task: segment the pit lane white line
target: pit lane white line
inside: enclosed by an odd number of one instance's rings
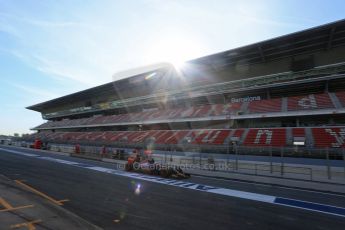
[[[298,188],[281,186],[277,185],[264,184],[255,182],[245,181],[241,181],[234,179],[232,179],[212,178],[212,180],[227,181],[233,181],[236,183],[248,184],[257,185],[264,187],[273,187],[282,189],[287,190],[301,191],[303,192],[319,194],[330,196],[339,197],[345,197],[345,195],[338,194],[326,192],[310,190],[308,189]],[[210,177],[205,176],[201,175],[193,175],[193,177],[210,179]],[[40,156],[36,154],[24,153],[28,155],[29,156],[31,155]],[[53,153],[47,152],[46,151],[43,153],[48,154],[55,154],[57,153]],[[15,152],[15,150],[8,150],[11,151]],[[16,147],[16,148],[21,149],[21,148]],[[36,150],[31,150],[34,151],[38,151]]]
[[[345,208],[341,207],[334,206],[304,201],[273,196],[230,189],[210,186],[201,184],[197,184],[188,182],[184,182],[177,180],[167,179],[135,173],[130,173],[123,171],[119,170],[115,170],[97,166],[71,161],[59,159],[51,157],[46,157],[36,154],[32,154],[26,153],[19,151],[0,148],[3,151],[28,157],[32,157],[38,159],[51,161],[62,164],[66,164],[72,166],[88,169],[105,173],[137,179],[162,184],[195,190],[205,192],[227,196],[262,202],[278,205],[285,206],[307,210],[311,211],[316,212],[345,217]]]
[[[223,181],[227,182],[232,181],[236,183],[248,184],[252,185],[256,185],[264,187],[269,187],[278,188],[286,190],[302,191],[303,192],[319,194],[330,196],[341,197],[345,197],[345,195],[338,194],[326,192],[317,191],[300,188],[288,187],[270,184],[266,184],[255,182],[246,181],[242,181],[234,179],[229,178],[229,179],[216,178],[212,178],[212,180],[216,180]],[[193,175],[193,177],[201,178],[206,179],[210,179],[210,177],[209,176],[197,175]]]

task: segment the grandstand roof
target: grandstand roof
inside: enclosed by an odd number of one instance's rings
[[[240,62],[247,64],[253,64],[282,58],[308,52],[308,53],[332,48],[345,45],[345,19],[319,26],[293,33],[266,40],[253,44],[244,46],[230,50],[206,56],[189,61],[191,63],[210,65],[218,67],[222,67]]]
[[[310,53],[321,50],[328,50],[332,48],[345,45],[345,19],[320,26],[271,39],[233,49],[188,61],[188,63],[194,64],[197,66],[201,66],[212,69],[217,70],[236,64],[255,64],[274,60],[305,53]],[[128,78],[123,79],[85,90],[61,97],[52,100],[27,107],[29,109],[41,112],[41,111],[71,102],[71,101],[82,100],[86,97],[91,97],[94,95],[110,95],[119,94],[118,90],[125,88],[129,85],[130,81],[129,80],[149,73],[149,70],[140,74],[138,73]]]
[[[133,78],[133,80],[137,78],[144,77],[151,72],[171,68],[171,65],[166,63],[160,63],[141,68],[137,68],[129,71],[122,71],[117,74],[113,74],[115,79],[117,77],[114,75],[118,75],[123,78],[114,82],[107,83],[99,86],[84,90],[64,96],[44,102],[34,105],[26,107],[28,109],[41,112],[40,111],[46,108],[52,107],[67,103],[70,101],[81,100],[85,99],[87,97],[91,97],[95,95],[99,96],[102,95],[107,95],[116,93],[118,89],[123,89]],[[127,73],[131,73],[132,75],[128,77]]]

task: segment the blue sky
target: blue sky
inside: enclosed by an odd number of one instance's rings
[[[157,0],[108,0],[80,0],[42,1],[0,0],[0,95],[1,113],[0,134],[28,133],[30,128],[44,122],[39,113],[26,110],[26,106],[111,81],[114,73],[131,68],[163,61],[178,62],[222,51],[341,19],[345,11],[345,1],[323,1],[277,0],[267,1],[241,0],[237,1],[225,0],[183,0],[179,1]]]

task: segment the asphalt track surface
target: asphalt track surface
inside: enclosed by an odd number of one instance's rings
[[[70,199],[63,207],[71,211],[90,222],[105,229],[259,229],[343,229],[345,225],[345,216],[333,215],[314,211],[228,196],[152,182],[120,175],[116,175],[60,163],[48,160],[11,153],[3,149],[15,150],[21,153],[37,154],[43,157],[66,160],[104,168],[115,169],[116,165],[107,163],[77,158],[68,157],[26,149],[11,148],[0,146],[0,173],[14,180],[19,179],[24,180],[33,187],[57,199]],[[256,184],[199,177],[194,177],[183,181],[195,184],[201,184],[240,191],[287,198],[319,203],[340,207],[345,207],[345,194],[324,193]],[[141,185],[140,194],[134,193],[139,184]]]

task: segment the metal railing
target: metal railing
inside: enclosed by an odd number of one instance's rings
[[[99,141],[95,142],[86,140],[60,140],[56,137],[53,144],[64,144],[75,145],[77,144],[91,146],[105,146],[119,148],[152,148],[156,150],[175,151],[186,152],[231,154],[243,155],[241,154],[266,155],[271,154],[274,156],[279,156],[283,153],[285,156],[289,156],[313,158],[324,158],[328,152],[330,159],[337,158],[342,159],[345,153],[343,148],[320,148],[304,146],[285,146],[281,147],[269,146],[249,146],[225,144],[221,145],[203,144],[192,144],[188,143],[170,144],[158,144],[147,141],[136,143],[131,143],[124,141],[120,141],[109,143],[109,141]],[[19,138],[25,142],[33,142],[35,139],[31,137],[29,138],[21,137],[23,138]],[[43,137],[40,138],[43,143],[50,143],[51,140]]]
[[[221,162],[215,163],[211,163],[208,159],[206,164],[204,160],[200,165],[199,163],[199,168],[202,170],[215,171],[229,173],[234,173],[253,174],[257,176],[261,175],[266,176],[270,175],[271,176],[289,178],[295,178],[301,176],[300,179],[304,179],[312,181],[313,179],[313,172],[312,168],[308,167],[298,166],[287,166],[282,164],[262,163],[258,163],[234,162],[236,161],[229,162],[219,163]],[[188,159],[181,159],[180,165],[185,165],[189,163],[192,164]]]
[[[162,163],[172,163],[182,165],[187,165],[197,167],[201,170],[211,170],[223,173],[236,173],[287,178],[303,179],[313,181],[329,181],[333,183],[345,184],[345,149],[332,149],[326,148],[322,149],[294,148],[284,148],[264,147],[260,148],[248,147],[236,147],[224,152],[223,151],[217,152],[217,147],[213,146],[208,146],[209,148],[213,147],[214,152],[196,152],[203,148],[200,146],[194,146],[194,148],[189,148],[179,149],[185,151],[176,151],[179,150],[177,145],[171,145],[168,150],[164,148],[160,149],[155,147],[153,152],[155,160]],[[87,157],[99,158],[108,158],[124,160],[129,156],[134,148],[140,148],[147,147],[139,144],[133,145],[127,145],[127,144],[112,146],[91,145],[87,143],[78,143],[80,147],[79,155]],[[49,143],[47,149],[54,151],[75,154],[75,145],[63,143]],[[14,142],[11,144],[28,148],[31,142]]]

